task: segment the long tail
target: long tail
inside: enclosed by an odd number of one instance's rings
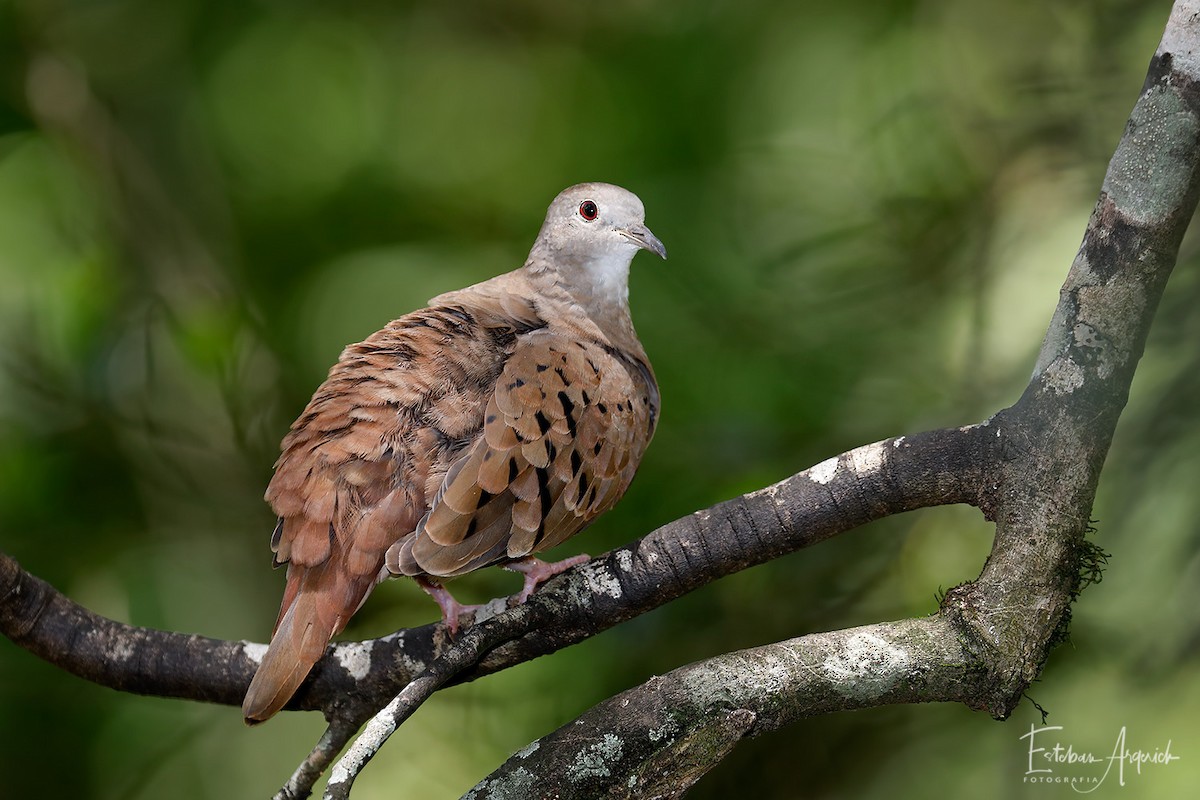
[[[311,569],[289,564],[287,585],[278,621],[267,651],[247,691],[242,708],[246,723],[252,725],[267,720],[283,708],[324,653],[331,638],[340,632],[374,584],[373,580],[356,580],[335,566],[335,558]]]

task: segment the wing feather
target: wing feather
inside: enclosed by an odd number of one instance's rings
[[[626,490],[653,432],[653,419],[641,399],[657,395],[657,389],[640,378],[650,371],[631,369],[599,342],[580,342],[549,330],[537,330],[520,337],[488,400],[482,432],[448,471],[437,497],[413,535],[397,546],[387,562],[406,574],[457,575],[503,560],[520,558],[564,542],[612,506]]]

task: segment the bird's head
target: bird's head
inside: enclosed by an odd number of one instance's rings
[[[666,258],[666,246],[646,227],[644,206],[636,195],[618,186],[602,183],[583,183],[567,188],[551,202],[528,263],[537,269],[550,268],[558,273],[557,278],[571,293],[602,302],[616,301],[623,305],[627,303],[629,266],[637,250],[644,249]]]

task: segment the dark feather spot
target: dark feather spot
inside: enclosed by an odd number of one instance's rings
[[[582,464],[582,460],[577,450],[572,449],[570,459],[572,475],[578,473]]]
[[[392,343],[375,345],[368,345],[364,343],[364,348],[365,352],[385,356],[393,356],[399,361],[412,361],[416,356],[416,350],[410,345],[403,342],[396,342]]]
[[[481,489],[479,497],[476,506],[476,511],[489,503],[496,496],[486,490]]]
[[[469,538],[475,534],[477,526],[477,519],[473,518],[469,522],[468,526],[464,535],[464,540]]]
[[[548,365],[542,364],[538,364],[536,367],[536,371],[539,373],[546,371],[548,369]]]
[[[497,419],[496,415],[492,414],[487,416],[485,420],[485,424],[493,424]]]
[[[508,483],[511,483],[515,480],[519,473],[519,467],[516,458],[510,457],[509,464],[509,468]]]
[[[535,412],[535,420],[537,423],[541,434],[544,435],[548,432],[551,426],[551,423],[541,411]]]
[[[576,434],[576,421],[573,414],[575,405],[570,399],[565,392],[560,391],[557,396],[564,413],[568,425],[569,433],[573,438]]]
[[[602,441],[597,441],[592,449],[594,455],[598,456],[601,451],[603,443]]]
[[[607,414],[608,410],[607,405],[604,403],[597,404],[597,408],[601,414]]]
[[[453,318],[461,322],[469,324],[474,324],[475,320],[474,316],[464,309],[457,307],[450,307],[445,311],[446,316]]]

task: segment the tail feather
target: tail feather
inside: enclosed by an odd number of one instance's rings
[[[341,572],[330,563],[311,568],[289,565],[288,583],[280,616],[266,653],[247,691],[242,708],[245,721],[251,725],[267,720],[284,707],[322,656],[331,638],[340,632],[373,585],[373,580],[356,579]]]
[[[243,714],[248,725],[267,720],[284,707],[323,654],[330,639],[341,631],[381,577],[385,553],[400,531],[412,531],[415,512],[406,495],[397,491],[348,528],[344,536],[338,538],[331,523],[313,524],[302,518],[297,525],[288,517],[279,530],[278,557],[287,550],[290,556],[285,592],[270,645],[248,689],[243,705]],[[310,560],[302,560],[295,549],[288,550],[300,537],[306,541],[318,537],[327,548],[323,551],[312,543],[306,545]]]
[[[317,598],[311,595],[300,594],[282,618],[265,655],[249,687],[242,706],[243,715],[248,725],[267,720],[281,709],[295,692],[324,652],[333,632],[320,625],[316,614],[306,613]]]

